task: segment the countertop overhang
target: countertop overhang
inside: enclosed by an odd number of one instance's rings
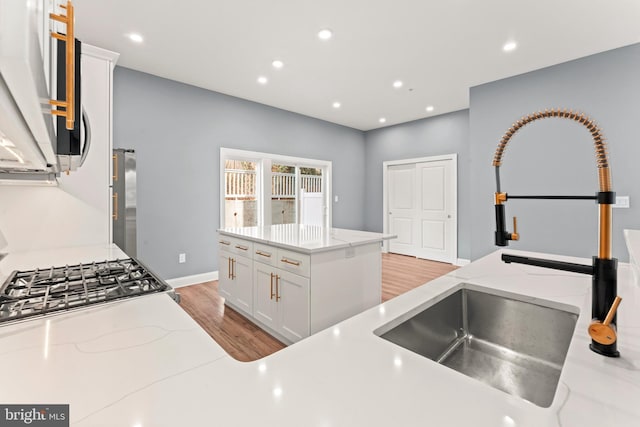
[[[318,226],[293,224],[280,224],[279,225],[248,227],[232,227],[217,229],[219,234],[240,238],[281,248],[309,254],[380,242],[398,237],[396,235]]]
[[[640,290],[634,283],[629,264],[619,265],[619,293],[624,299],[618,315],[620,359],[601,358],[588,349],[589,338],[591,277],[522,265],[502,264],[499,250],[460,269],[347,320],[257,362],[243,363],[230,358],[168,295],[153,295],[65,314],[0,327],[0,362],[5,368],[0,403],[70,403],[72,426],[174,426],[178,425],[273,426],[487,426],[636,426],[640,416]],[[552,407],[542,408],[488,386],[375,336],[373,331],[412,310],[430,304],[459,283],[469,283],[579,307],[580,314]],[[20,259],[11,255],[0,262],[0,270],[5,270],[8,261]],[[508,250],[509,253],[548,257],[548,255]],[[589,263],[582,259],[552,256],[565,261]]]

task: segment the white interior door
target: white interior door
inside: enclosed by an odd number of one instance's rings
[[[407,161],[401,164],[388,165],[386,171],[387,189],[387,232],[397,235],[397,239],[389,240],[389,252],[414,256],[444,262],[455,263],[457,255],[456,186],[456,178],[455,157],[444,158],[440,157],[433,160],[419,159],[428,161]]]
[[[416,257],[448,262],[455,262],[452,240],[454,223],[453,216],[453,205],[452,200],[455,190],[452,186],[452,160],[443,160],[416,164],[417,172],[417,194],[416,201],[418,205],[416,222],[419,233],[417,237],[418,243],[416,250]]]
[[[397,235],[397,238],[390,240],[390,252],[415,256],[417,244],[417,231],[415,227],[416,220],[416,168],[415,164],[390,166],[388,169],[388,202],[389,208],[388,215],[389,233]]]

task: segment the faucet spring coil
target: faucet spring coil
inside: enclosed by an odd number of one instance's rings
[[[571,119],[585,126],[590,133],[594,143],[600,191],[604,192],[611,191],[611,180],[608,162],[608,156],[606,142],[601,130],[593,120],[583,113],[570,110],[557,108],[555,109],[540,111],[522,117],[514,123],[504,134],[499,143],[493,158],[493,166],[498,167],[502,165],[502,157],[507,145],[513,136],[523,127],[532,122],[540,119],[553,117]]]

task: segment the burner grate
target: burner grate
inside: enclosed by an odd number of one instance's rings
[[[74,309],[100,303],[170,290],[169,286],[154,275],[138,261],[130,258],[83,264],[26,271],[14,271],[0,289],[0,323],[61,311]]]

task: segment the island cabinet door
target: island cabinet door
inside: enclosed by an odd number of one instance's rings
[[[253,315],[255,319],[274,330],[277,330],[277,312],[278,306],[276,300],[276,284],[277,276],[273,267],[259,262],[254,262],[254,310]]]
[[[294,342],[309,336],[309,279],[301,276],[278,269],[278,273],[276,290],[278,309],[278,332],[288,339]]]
[[[231,301],[234,306],[245,313],[249,316],[253,316],[253,261],[249,258],[241,256],[233,255],[231,265],[232,269],[231,296]]]
[[[231,293],[231,255],[225,252],[220,252],[219,259],[219,292],[220,296],[224,297],[228,301],[230,301],[232,296]]]

